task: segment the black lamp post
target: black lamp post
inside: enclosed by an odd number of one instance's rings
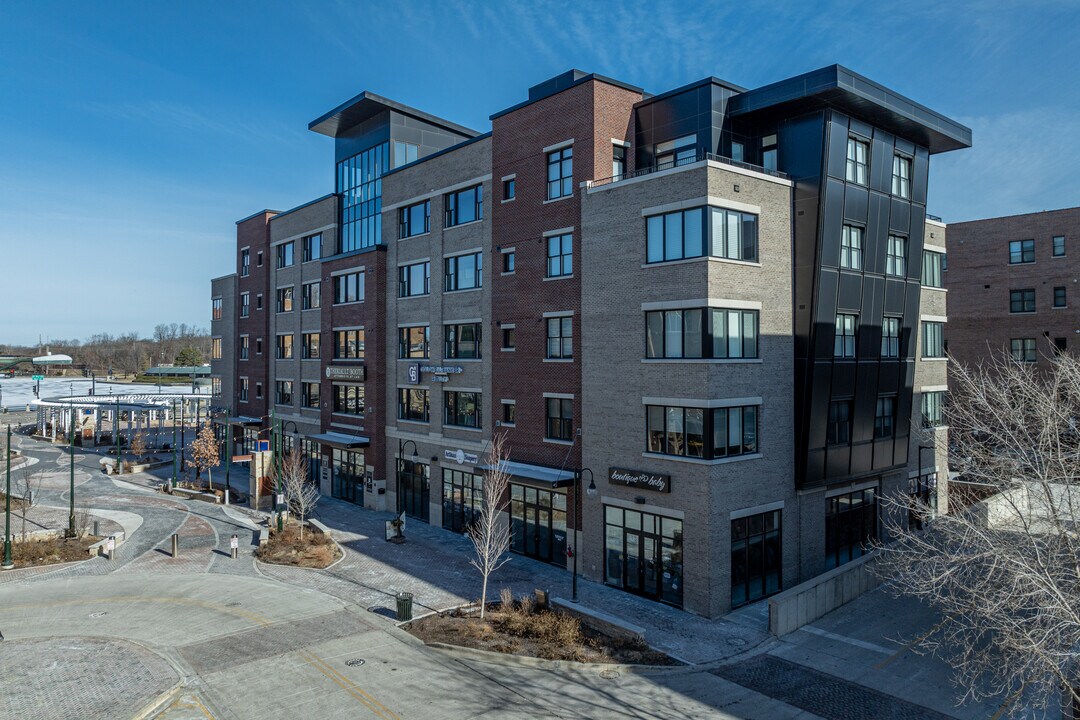
[[[412,444],[414,449],[410,459],[414,467],[411,476],[415,474],[415,464],[419,456],[416,443],[412,439],[403,441],[399,437],[399,447],[398,458],[400,463],[398,477],[399,485],[397,494],[398,498],[398,504],[399,508],[404,508],[404,494],[401,490],[400,483],[401,477],[404,472],[404,449],[408,444]]]
[[[588,468],[582,468],[577,473],[575,479],[575,517],[577,528],[577,532],[583,534],[583,508],[581,498],[581,488],[584,473],[588,473],[590,477],[590,482],[586,492],[590,498],[597,494],[597,488],[595,484],[593,471]],[[572,602],[578,602],[577,586],[578,572],[578,561],[579,547],[573,547],[572,552],[573,565],[572,576]]]
[[[11,426],[7,425],[6,468],[5,522],[3,563],[0,565],[0,569],[8,570],[14,568],[12,557],[10,525],[11,472]]]
[[[74,498],[75,490],[75,443],[76,421],[76,410],[72,406],[70,414],[71,429],[70,452],[70,477],[69,500],[69,519],[68,536],[73,538],[76,536],[75,527],[75,502]]]

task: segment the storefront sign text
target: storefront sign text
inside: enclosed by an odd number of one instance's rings
[[[609,471],[609,480],[611,484],[629,487],[642,488],[665,493],[670,492],[670,475],[650,473],[642,471],[611,467]]]
[[[342,380],[362,382],[366,380],[366,366],[361,365],[355,366],[327,366],[325,370],[326,379],[337,380]]]

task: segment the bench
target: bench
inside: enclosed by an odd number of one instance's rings
[[[645,628],[627,622],[613,615],[585,607],[579,604],[556,597],[551,600],[551,605],[558,608],[563,613],[576,617],[586,625],[612,637],[622,638],[645,642]]]
[[[258,546],[262,546],[269,541],[269,528],[263,528],[258,530]]]
[[[90,557],[96,557],[105,555],[107,551],[108,537],[88,546],[88,553]],[[115,547],[118,548],[122,545],[125,539],[125,535],[124,531],[119,531],[112,536],[115,540]]]
[[[329,527],[317,520],[313,519],[309,519],[307,522],[316,532],[331,537],[332,531]]]

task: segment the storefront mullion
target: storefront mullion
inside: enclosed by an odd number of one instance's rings
[[[450,469],[443,468],[443,527],[458,533],[465,533],[481,511],[483,504],[483,476]]]
[[[408,460],[398,459],[398,513],[404,512],[408,516],[429,523],[430,483],[430,466]]]
[[[562,565],[565,561],[567,528],[566,521],[566,493],[511,482],[510,486],[511,534],[511,550],[542,561]]]
[[[605,583],[677,606],[682,606],[682,543],[683,533],[681,520],[614,506],[605,506],[605,530],[604,575]]]
[[[781,589],[781,510],[776,510],[731,520],[731,606],[736,607],[775,593]]]
[[[356,504],[363,505],[364,482],[365,472],[364,452],[345,450],[334,448],[331,455],[332,465],[332,496]]]

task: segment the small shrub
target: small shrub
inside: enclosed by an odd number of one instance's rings
[[[512,591],[508,588],[505,587],[500,590],[500,600],[501,610],[505,612],[510,612],[513,604],[512,595]]]
[[[534,597],[526,594],[521,597],[519,601],[518,610],[524,615],[532,615],[534,611]]]

